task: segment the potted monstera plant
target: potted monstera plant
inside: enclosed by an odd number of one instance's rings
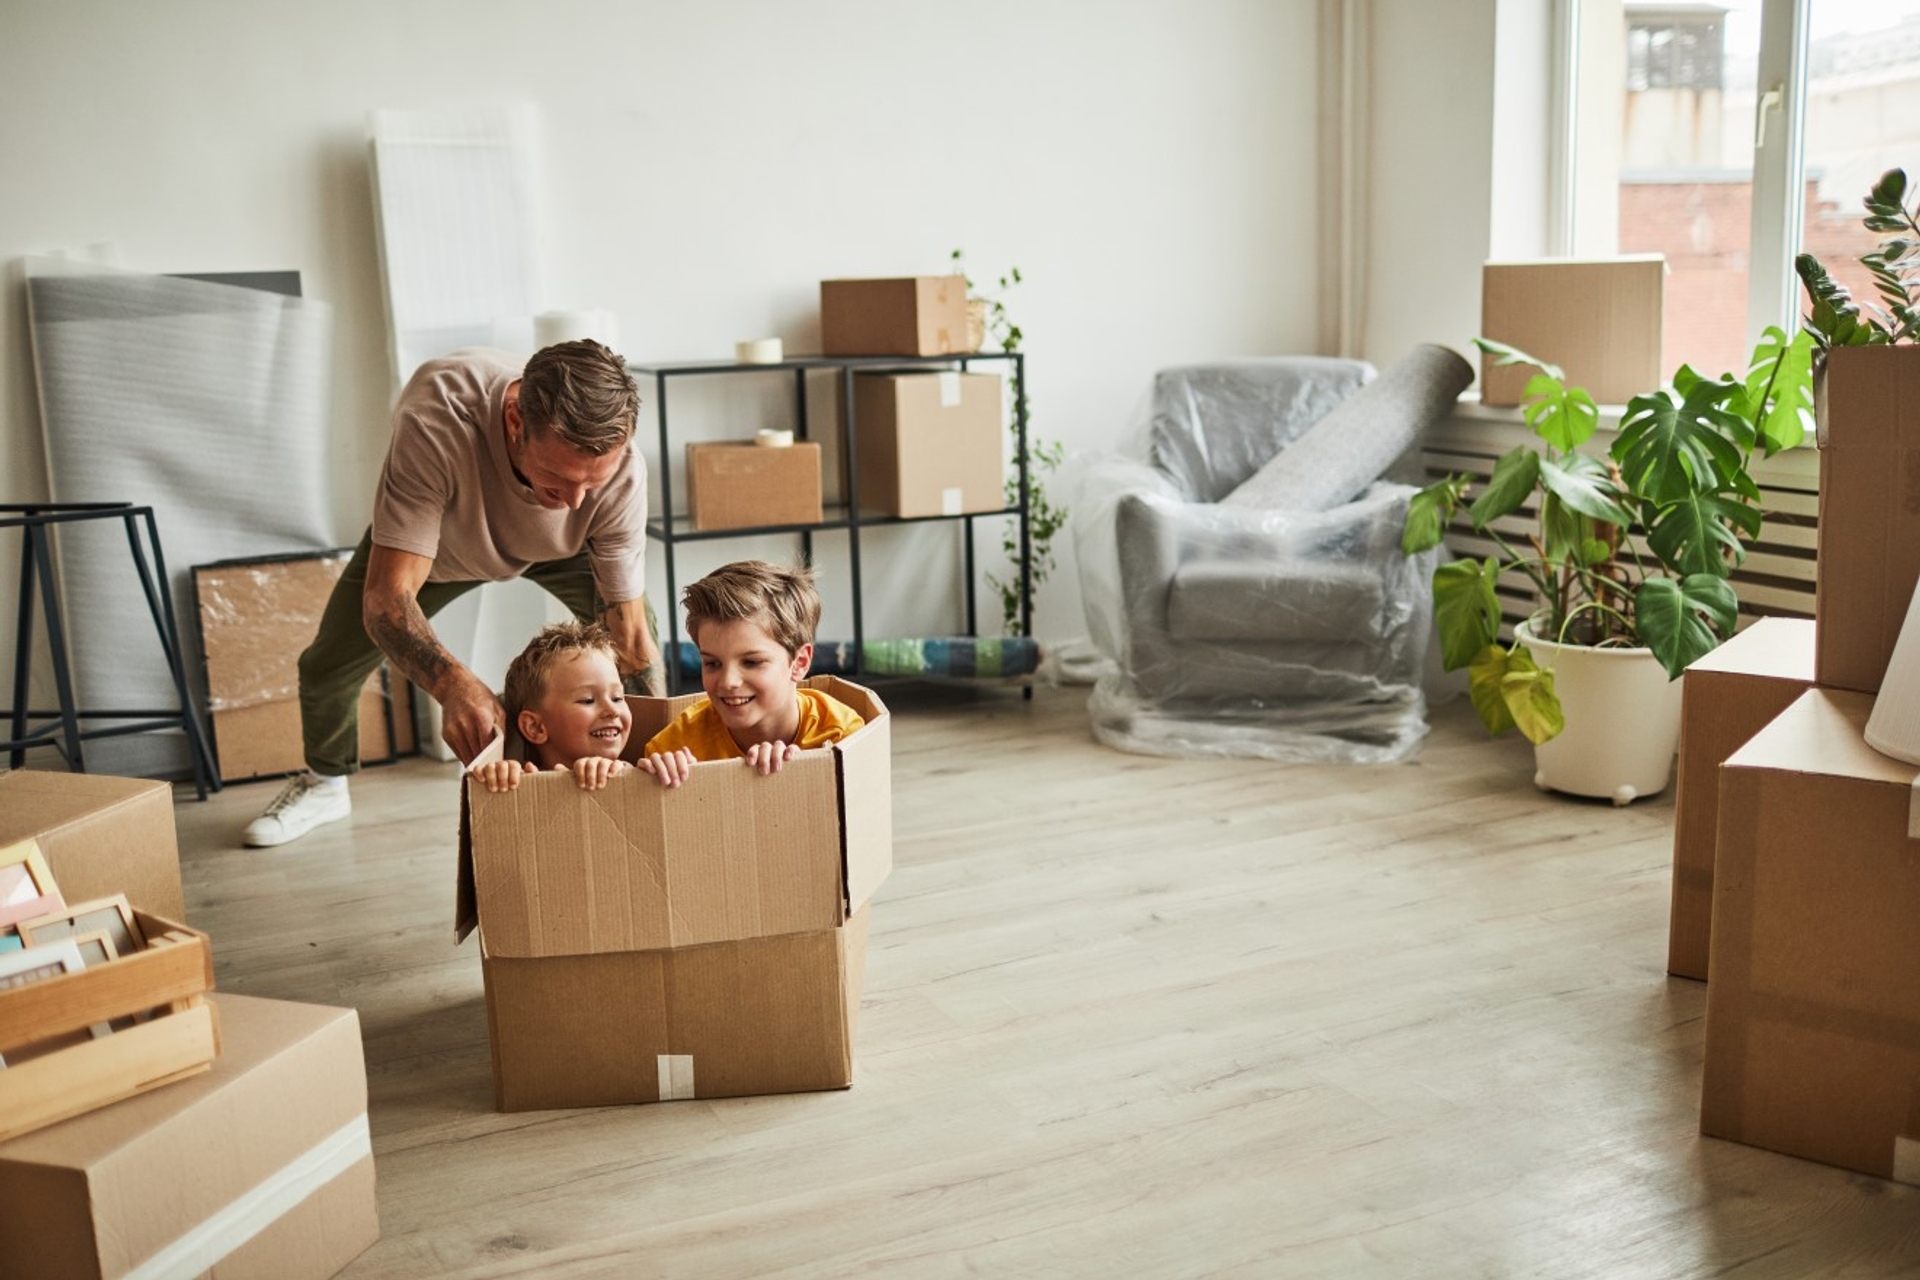
[[[1519,446],[1499,459],[1485,483],[1453,474],[1426,487],[1412,501],[1401,545],[1410,554],[1435,546],[1459,511],[1496,554],[1442,564],[1433,577],[1435,624],[1446,669],[1467,668],[1472,703],[1491,734],[1515,728],[1535,745],[1539,786],[1624,803],[1666,787],[1680,724],[1677,678],[1686,666],[1734,634],[1739,604],[1731,576],[1762,527],[1761,493],[1750,471],[1754,460],[1800,443],[1811,411],[1811,338],[1769,327],[1743,373],[1709,378],[1683,365],[1669,386],[1635,397],[1603,449],[1598,405],[1558,368],[1498,342],[1475,340],[1500,363],[1532,365],[1522,415],[1540,443]],[[1502,586],[1517,590],[1527,616],[1510,641],[1502,641]]]

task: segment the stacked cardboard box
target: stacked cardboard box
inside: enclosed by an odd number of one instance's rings
[[[1668,971],[1677,976],[1707,980],[1719,803],[1720,766],[1813,683],[1815,626],[1807,619],[1765,618],[1690,666],[1685,673],[1677,790]]]
[[[0,1145],[0,1260],[8,1280],[97,1280],[126,1276],[210,1276],[218,1280],[319,1280],[337,1273],[379,1235],[364,1070],[357,1016],[352,1011],[237,996],[216,996],[225,1049],[210,1072]]]
[[[1701,1131],[1901,1181],[1920,1182],[1920,964],[1910,939],[1920,904],[1920,769],[1871,750],[1863,736],[1920,568],[1920,347],[1833,350],[1818,395],[1821,490],[1813,686],[1732,755],[1720,769]],[[1743,687],[1758,711],[1786,696],[1803,655],[1795,654],[1788,680],[1750,670]]]
[[[840,1088],[852,1081],[852,1043],[862,983],[868,901],[891,867],[890,724],[885,707],[872,692],[832,676],[807,681],[856,709],[867,724],[843,742],[800,755],[766,778],[735,761],[701,763],[682,786],[668,790],[638,771],[588,793],[561,772],[535,775],[510,792],[490,793],[469,780],[463,802],[456,935],[479,930],[498,1108],[509,1111]],[[694,698],[635,700],[630,756]]]
[[[37,770],[17,770],[0,774],[0,847],[35,838],[68,900],[74,902],[124,893],[133,906],[176,921],[184,915],[171,786],[166,782]]]

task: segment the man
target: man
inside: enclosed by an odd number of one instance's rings
[[[446,651],[426,619],[480,583],[524,576],[545,588],[584,621],[601,615],[614,636],[622,673],[639,692],[661,693],[663,671],[649,610],[643,596],[646,504],[644,463],[630,447],[640,397],[622,359],[597,342],[582,340],[546,347],[520,366],[503,352],[474,349],[427,362],[411,377],[395,409],[394,428],[368,531],[336,584],[314,640],[298,661],[306,768],[243,833],[248,847],[278,846],[351,812],[346,777],[359,768],[357,709],[361,687],[383,656],[442,708],[444,741],[462,761],[469,761],[504,727],[504,710],[492,690]]]

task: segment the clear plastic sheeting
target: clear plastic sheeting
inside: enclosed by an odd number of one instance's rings
[[[1075,486],[1073,526],[1091,639],[1114,668],[1098,680],[1089,702],[1094,736],[1108,745],[1143,754],[1247,756],[1292,762],[1386,763],[1409,757],[1424,735],[1431,640],[1431,579],[1440,551],[1405,558],[1398,546],[1413,486],[1392,477],[1415,475],[1418,434],[1471,379],[1471,369],[1454,353],[1427,347],[1375,384],[1365,362],[1302,357],[1237,362],[1163,371],[1156,379],[1150,418],[1130,457],[1107,456],[1083,466]],[[1306,509],[1270,510],[1248,496],[1278,490],[1292,495]],[[1280,460],[1297,441],[1310,472],[1288,477]]]

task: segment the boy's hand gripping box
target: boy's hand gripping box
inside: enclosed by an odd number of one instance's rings
[[[493,793],[469,779],[463,796],[456,929],[459,938],[479,927],[498,1108],[520,1110],[841,1088],[852,1080],[852,1037],[860,995],[868,900],[891,868],[890,720],[873,692],[832,676],[805,681],[854,708],[867,723],[845,741],[800,754],[775,775],[761,777],[740,761],[702,762],[684,785],[669,790],[645,772],[628,773],[596,791],[580,790],[570,774],[552,771],[526,778],[511,792]],[[626,758],[636,759],[649,738],[696,698],[630,699],[635,718]]]

